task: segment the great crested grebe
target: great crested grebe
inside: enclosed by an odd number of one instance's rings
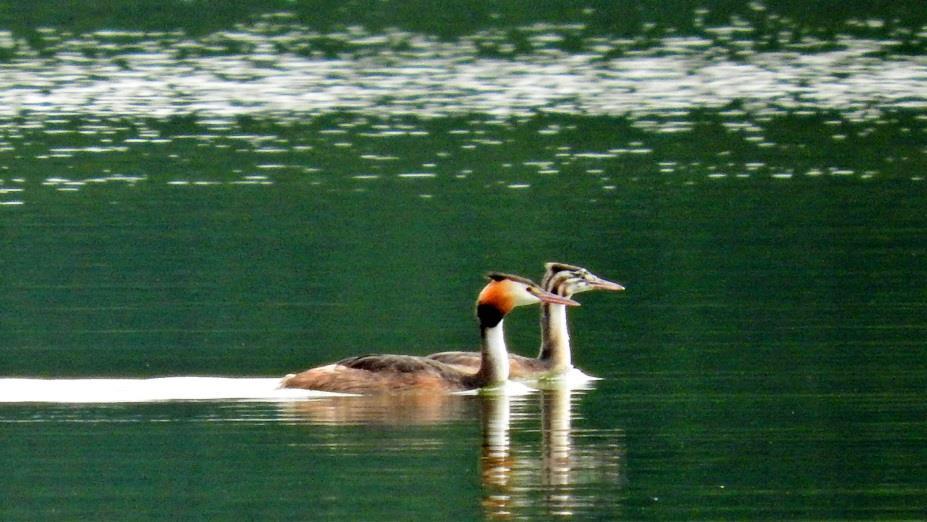
[[[562,304],[546,302],[541,305],[541,326],[542,338],[540,352],[536,359],[509,353],[510,377],[514,379],[533,379],[559,375],[572,369],[570,341],[565,308]],[[601,278],[584,268],[562,263],[545,263],[546,271],[541,283],[545,290],[568,299],[577,293],[593,290],[620,291],[625,289],[621,285]],[[426,356],[430,359],[463,368],[469,368],[471,372],[480,366],[480,352],[442,352]]]
[[[503,318],[515,307],[543,302],[579,306],[575,301],[546,291],[528,279],[502,273],[490,273],[489,282],[482,290],[477,300],[476,313],[480,325],[482,345],[476,372],[424,357],[403,355],[366,355],[348,358],[334,363],[286,376],[281,382],[281,387],[350,393],[383,393],[413,391],[439,391],[452,392],[470,390],[504,383],[509,377],[509,361],[503,334]]]

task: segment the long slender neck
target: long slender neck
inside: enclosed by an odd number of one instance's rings
[[[548,363],[551,369],[559,371],[569,369],[572,365],[569,333],[567,322],[565,305],[544,303],[541,307],[541,323],[542,339],[540,351],[538,358]]]
[[[509,360],[503,332],[503,321],[499,320],[494,326],[481,325],[481,336],[482,340],[481,355],[481,366],[476,375],[482,386],[500,384],[509,379]]]

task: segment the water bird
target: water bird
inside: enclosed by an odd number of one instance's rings
[[[503,384],[509,379],[509,360],[503,333],[503,318],[516,307],[539,303],[552,303],[564,306],[579,306],[576,301],[544,290],[532,281],[518,276],[500,273],[489,273],[489,281],[479,294],[476,306],[476,315],[479,322],[482,346],[476,370],[455,366],[421,356],[377,354],[352,357],[284,377],[281,383],[282,388],[296,388],[335,392],[370,394],[415,391],[440,392],[459,392]]]
[[[562,375],[572,370],[571,348],[565,306],[555,302],[544,302],[541,306],[541,345],[539,355],[534,358],[509,353],[510,378],[515,379],[542,379]],[[625,290],[622,285],[602,278],[581,267],[563,263],[551,262],[545,264],[545,274],[542,280],[542,287],[547,291],[568,299],[575,294],[592,290],[619,291]],[[463,368],[468,368],[471,372],[480,366],[480,352],[441,352],[426,356],[431,359]]]

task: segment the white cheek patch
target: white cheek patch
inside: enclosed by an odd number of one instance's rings
[[[539,303],[541,300],[523,288],[518,288],[514,293],[514,302],[515,306],[522,306],[534,304]]]

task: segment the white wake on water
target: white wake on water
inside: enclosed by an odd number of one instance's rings
[[[309,390],[279,388],[280,378],[250,378],[179,376],[141,379],[90,378],[82,379],[0,378],[0,403],[31,403],[36,402],[59,403],[119,403],[142,402],[211,400],[283,401],[336,396],[341,394]]]
[[[284,401],[354,395],[313,390],[280,388],[281,379],[276,377],[230,377],[174,376],[151,378],[93,378],[71,379],[43,378],[0,378],[0,403],[126,403],[217,400],[236,401]],[[498,386],[455,393],[461,395],[521,396],[533,393],[540,389],[585,389],[600,378],[587,375],[576,368],[564,374],[525,383],[510,381]]]

